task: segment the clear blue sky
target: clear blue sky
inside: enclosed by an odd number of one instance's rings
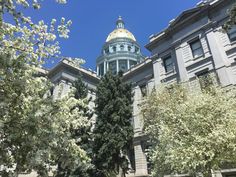
[[[100,54],[102,46],[104,43],[108,34],[115,28],[115,22],[119,15],[121,15],[126,24],[126,28],[134,34],[142,49],[143,54],[147,56],[151,54],[143,47],[148,43],[149,36],[160,31],[166,27],[171,19],[175,18],[183,11],[195,6],[200,0],[68,0],[67,5],[61,5],[54,3],[54,0],[45,0],[41,10],[38,11],[32,10],[26,12],[29,14],[35,22],[42,19],[48,21],[53,18],[59,19],[64,16],[67,19],[71,19],[73,22],[69,39],[60,41],[62,54],[64,56],[80,57],[86,60],[85,67],[95,70],[96,59]],[[47,67],[52,67],[52,65],[47,65]]]

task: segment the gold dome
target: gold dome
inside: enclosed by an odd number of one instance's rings
[[[120,38],[126,38],[130,39],[134,41],[136,41],[136,40],[133,34],[126,29],[125,29],[124,25],[124,21],[123,21],[121,16],[119,16],[118,20],[116,22],[117,28],[109,34],[106,40],[106,42],[108,42],[113,39]]]
[[[116,29],[109,34],[106,40],[106,42],[107,42],[113,39],[120,38],[126,38],[130,39],[134,41],[136,41],[136,40],[133,34],[126,29],[118,28]]]

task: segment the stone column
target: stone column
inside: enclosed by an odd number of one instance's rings
[[[135,176],[142,176],[142,177],[147,175],[147,165],[146,156],[143,151],[141,142],[143,135],[142,130],[142,126],[140,110],[140,105],[142,102],[140,87],[138,86],[137,85],[134,89],[134,93],[133,112],[133,118],[134,136],[134,147],[135,165]]]
[[[138,135],[140,133],[142,128],[141,129],[140,116],[140,112],[139,103],[141,99],[141,95],[140,91],[141,93],[139,86],[137,86],[133,89],[134,91],[133,107],[133,122],[134,134],[135,134],[134,136],[136,136],[137,133]]]
[[[99,64],[96,69],[97,71],[97,75],[99,75]]]
[[[106,73],[107,69],[107,63],[105,59],[103,64],[104,68],[104,75]]]
[[[119,71],[119,60],[116,60],[116,73],[120,72]]]
[[[214,32],[213,29],[210,29],[210,30],[206,32],[206,34],[210,50],[211,50],[212,57],[215,65],[215,69],[218,75],[219,79],[220,82],[222,86],[228,86],[234,83],[233,74],[228,62],[228,58],[226,53],[224,50],[224,48],[215,34],[218,32]]]
[[[182,48],[180,44],[179,43],[179,47],[178,45],[175,49],[176,58],[178,67],[177,68],[177,72],[179,72],[180,81],[183,82],[188,81],[188,76],[187,71],[185,65],[184,58],[183,60]]]
[[[127,60],[127,68],[129,71],[130,67],[130,60]]]
[[[161,83],[160,74],[160,60],[156,59],[157,60],[153,61],[153,66],[154,80],[155,86],[157,86]]]

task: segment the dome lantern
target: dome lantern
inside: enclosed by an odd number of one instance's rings
[[[121,16],[119,16],[117,22],[116,20],[117,29],[124,29],[125,28],[124,25],[124,21],[123,21]]]

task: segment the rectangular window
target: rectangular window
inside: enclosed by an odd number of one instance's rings
[[[109,62],[109,70],[114,74],[118,73],[117,72],[117,70],[116,61],[113,61]]]
[[[105,54],[108,54],[109,52],[109,48],[107,48],[104,50]]]
[[[171,55],[168,56],[164,58],[163,59],[163,63],[165,70],[166,73],[170,72],[174,70],[174,66],[173,61]]]
[[[199,39],[195,40],[189,43],[189,44],[191,48],[193,57],[196,58],[197,58],[203,55],[203,51],[201,43]]]
[[[231,42],[236,41],[236,26],[233,26],[232,28],[228,30],[228,35]]]
[[[127,60],[119,60],[119,71],[121,71],[126,72],[128,68],[127,65],[128,67],[127,62]]]
[[[104,63],[101,63],[99,66],[99,76],[103,76],[104,74]]]

